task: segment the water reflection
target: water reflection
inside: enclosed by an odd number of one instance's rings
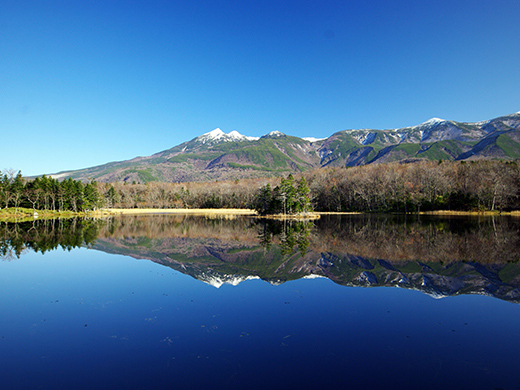
[[[251,218],[213,218],[190,216],[153,215],[120,217],[98,220],[39,221],[16,224],[2,224],[0,246],[4,258],[15,258],[28,249],[44,252],[59,246],[68,249],[84,244],[101,251],[154,261],[217,287],[225,283],[237,284],[246,279],[257,278],[276,284],[305,277],[326,277],[341,285],[360,286],[395,286],[419,290],[436,297],[460,294],[483,294],[518,303],[520,299],[520,221],[514,218],[500,217],[447,217],[359,215],[325,216],[316,221],[270,221]]]
[[[18,258],[25,252],[29,250],[44,253],[48,251],[54,250],[60,247],[66,250],[70,250],[83,246],[92,244],[97,238],[100,232],[100,228],[105,222],[101,220],[88,220],[75,218],[73,219],[49,219],[29,221],[14,223],[0,223],[0,258],[7,260]]]
[[[257,219],[259,243],[269,251],[274,240],[279,239],[279,244],[281,249],[281,253],[283,256],[292,254],[296,245],[301,255],[304,256],[310,243],[309,236],[312,228],[314,227],[313,222],[309,221],[289,220],[281,220],[262,219],[258,220]]]

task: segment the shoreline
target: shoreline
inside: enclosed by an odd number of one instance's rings
[[[396,215],[434,215],[457,216],[520,216],[520,210],[508,211],[465,211],[443,210],[436,210],[432,211],[410,212],[397,212],[393,211],[383,212],[314,212],[321,215],[362,215],[360,214],[369,215],[381,215],[385,214]]]
[[[160,209],[145,208],[141,209],[105,209],[99,210],[105,213],[112,215],[127,215],[150,214],[180,214],[203,215],[211,214],[230,215],[257,215],[256,211],[249,209],[181,209]]]
[[[376,212],[372,213],[364,212],[313,212],[306,215],[277,215],[261,216],[255,211],[251,209],[182,209],[178,208],[164,209],[145,208],[137,209],[100,209],[95,211],[74,213],[69,211],[61,212],[36,210],[36,214],[30,209],[19,208],[16,212],[13,210],[0,210],[0,221],[6,221],[22,219],[24,220],[37,219],[60,218],[85,217],[98,218],[121,215],[165,215],[169,214],[176,215],[222,216],[250,216],[259,218],[276,219],[318,219],[323,215],[346,215],[375,214],[414,215],[461,216],[509,216],[520,217],[520,210],[508,211],[464,211],[442,210],[401,213],[395,212]]]
[[[412,213],[410,214],[427,215],[453,215],[474,216],[520,216],[520,210],[508,211],[509,212],[501,211],[462,211],[440,210],[434,211],[427,211],[416,213]]]
[[[461,216],[516,216],[520,217],[520,210],[508,211],[463,211],[441,210],[401,213],[403,212],[312,212],[305,216],[301,215],[275,215],[261,216],[251,209],[158,209],[144,208],[142,209],[103,209],[98,211],[106,215],[129,215],[162,214],[178,214],[201,215],[224,215],[247,216],[252,216],[260,218],[275,219],[318,219],[323,215],[347,215],[376,214],[415,215]]]

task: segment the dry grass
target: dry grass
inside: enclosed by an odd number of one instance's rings
[[[209,215],[256,215],[256,211],[249,209],[181,209],[158,209],[145,208],[141,209],[108,209],[102,210],[109,213],[114,214],[132,215],[145,214],[179,214],[202,215],[206,216]]]
[[[219,209],[159,209],[144,208],[140,209],[104,209],[99,211],[115,215],[132,215],[161,214],[192,215],[203,216],[211,218],[217,218],[239,216],[258,216],[255,210],[247,209],[229,209],[225,208]],[[321,213],[306,213],[308,214],[290,215],[272,215],[261,217],[264,218],[282,220],[310,220],[319,219]]]

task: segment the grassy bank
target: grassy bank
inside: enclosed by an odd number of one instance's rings
[[[256,212],[254,210],[246,209],[229,209],[225,208],[215,209],[186,209],[178,208],[166,209],[144,208],[140,209],[134,208],[121,209],[103,209],[102,211],[112,214],[132,215],[143,214],[179,214],[202,215],[212,214],[227,215],[256,215]]]
[[[62,218],[85,217],[101,217],[113,214],[106,210],[100,210],[85,212],[60,211],[42,210],[35,210],[27,208],[17,207],[19,208],[8,208],[0,209],[0,222],[18,222],[30,220],[35,218],[42,219]]]
[[[99,218],[112,215],[135,215],[158,214],[182,214],[197,215],[209,217],[230,216],[255,216],[259,215],[253,210],[249,209],[229,209],[225,208],[217,209],[186,209],[178,208],[166,209],[144,208],[139,209],[135,208],[107,209],[86,212],[56,211],[44,211],[25,208],[8,208],[6,209],[0,209],[0,221],[5,222],[24,221],[31,220],[35,218],[42,219],[61,218],[84,217],[90,217]],[[520,210],[507,212],[493,211],[484,211],[480,212],[472,211],[462,211],[438,210],[417,213],[421,215],[443,215],[480,216],[498,216],[503,215],[520,216]],[[286,215],[274,215],[266,216],[266,218],[277,219],[317,219],[322,215],[337,215],[364,214],[359,212],[313,212],[305,215],[298,215],[294,216]]]
[[[212,217],[215,216],[258,216],[258,214],[255,210],[247,209],[229,209],[225,208],[217,209],[156,209],[145,208],[147,209],[108,209],[103,211],[112,213],[114,215],[130,215],[153,214],[184,214],[206,216]],[[279,214],[262,216],[262,218],[282,220],[286,219],[297,220],[319,219],[321,213],[311,212],[310,213],[294,215],[287,215]]]

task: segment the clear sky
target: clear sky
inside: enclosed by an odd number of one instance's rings
[[[0,169],[13,168],[32,175],[76,169],[157,153],[219,127],[228,134],[232,129],[249,136],[260,136],[274,130],[297,136],[326,137],[343,129],[362,128],[386,129],[415,125],[434,117],[467,122],[489,119],[520,111],[520,0],[417,0],[287,1],[279,0],[93,1],[0,0]]]

